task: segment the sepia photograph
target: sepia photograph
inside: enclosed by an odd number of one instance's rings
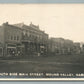
[[[58,79],[58,80],[63,78],[65,79],[76,78],[74,79],[80,78],[84,79],[84,4],[0,4],[0,52],[0,80],[5,79],[12,79],[18,80],[16,79],[27,80],[42,80],[40,79],[46,80],[50,80],[54,78],[54,80]]]

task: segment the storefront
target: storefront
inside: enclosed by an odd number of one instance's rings
[[[6,50],[5,55],[8,57],[21,56],[25,55],[24,54],[24,45],[20,44],[6,44]]]
[[[6,47],[6,56],[10,57],[11,56],[16,56],[16,53],[17,49],[16,48],[16,44],[7,44]]]
[[[17,52],[16,56],[24,56],[25,51],[24,50],[24,45],[17,45]]]

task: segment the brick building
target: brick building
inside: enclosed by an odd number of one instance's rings
[[[82,50],[79,42],[74,42],[74,46],[73,51],[75,54],[80,54]]]
[[[74,45],[73,41],[67,39],[59,38],[50,38],[49,43],[49,49],[51,53],[58,54],[71,54],[73,51]]]
[[[31,55],[31,56],[35,55],[39,56],[45,53],[46,55],[47,51],[47,45],[48,47],[47,43],[48,39],[48,33],[47,35],[44,31],[40,30],[38,24],[37,26],[32,24],[32,22],[30,25],[26,25],[22,23],[18,24],[11,25],[6,22],[5,24],[4,22],[2,26],[0,26],[0,56],[11,56],[16,55],[21,53],[22,54],[25,56],[27,56]]]
[[[31,23],[29,24],[31,25],[26,25],[23,23],[16,24],[12,25],[8,24],[8,22],[5,23],[4,22],[2,26],[0,26],[0,56],[42,56],[40,55],[45,56],[47,53],[47,55],[51,54],[55,55],[56,54],[81,54],[79,53],[84,51],[84,47],[80,47],[80,43],[75,43],[72,41],[67,39],[59,38],[49,38],[48,34],[41,30],[40,31],[39,25],[35,25]]]
[[[37,25],[37,26],[31,23],[29,24],[31,25],[26,25],[23,23],[18,23],[20,24],[15,24],[15,26],[20,27],[22,30],[22,44],[24,44],[25,48],[25,54],[28,55],[36,55],[41,56],[39,55],[46,54],[47,53],[48,43],[48,34],[47,34],[43,31],[39,29],[39,25]]]
[[[19,47],[23,46],[21,45],[22,33],[21,29],[12,25],[9,25],[7,21],[5,24],[4,22],[2,26],[0,26],[0,53],[1,51],[0,56],[11,56],[12,54],[12,56],[16,54],[18,51],[18,47]]]

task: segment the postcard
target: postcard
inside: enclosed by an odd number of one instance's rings
[[[40,81],[38,80],[47,81],[65,80],[83,80],[84,82],[84,4],[0,4],[0,52],[0,80],[7,80],[12,81],[10,80],[31,81]]]

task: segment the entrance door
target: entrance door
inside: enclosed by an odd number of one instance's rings
[[[15,56],[16,54],[16,48],[7,48],[7,56]]]

